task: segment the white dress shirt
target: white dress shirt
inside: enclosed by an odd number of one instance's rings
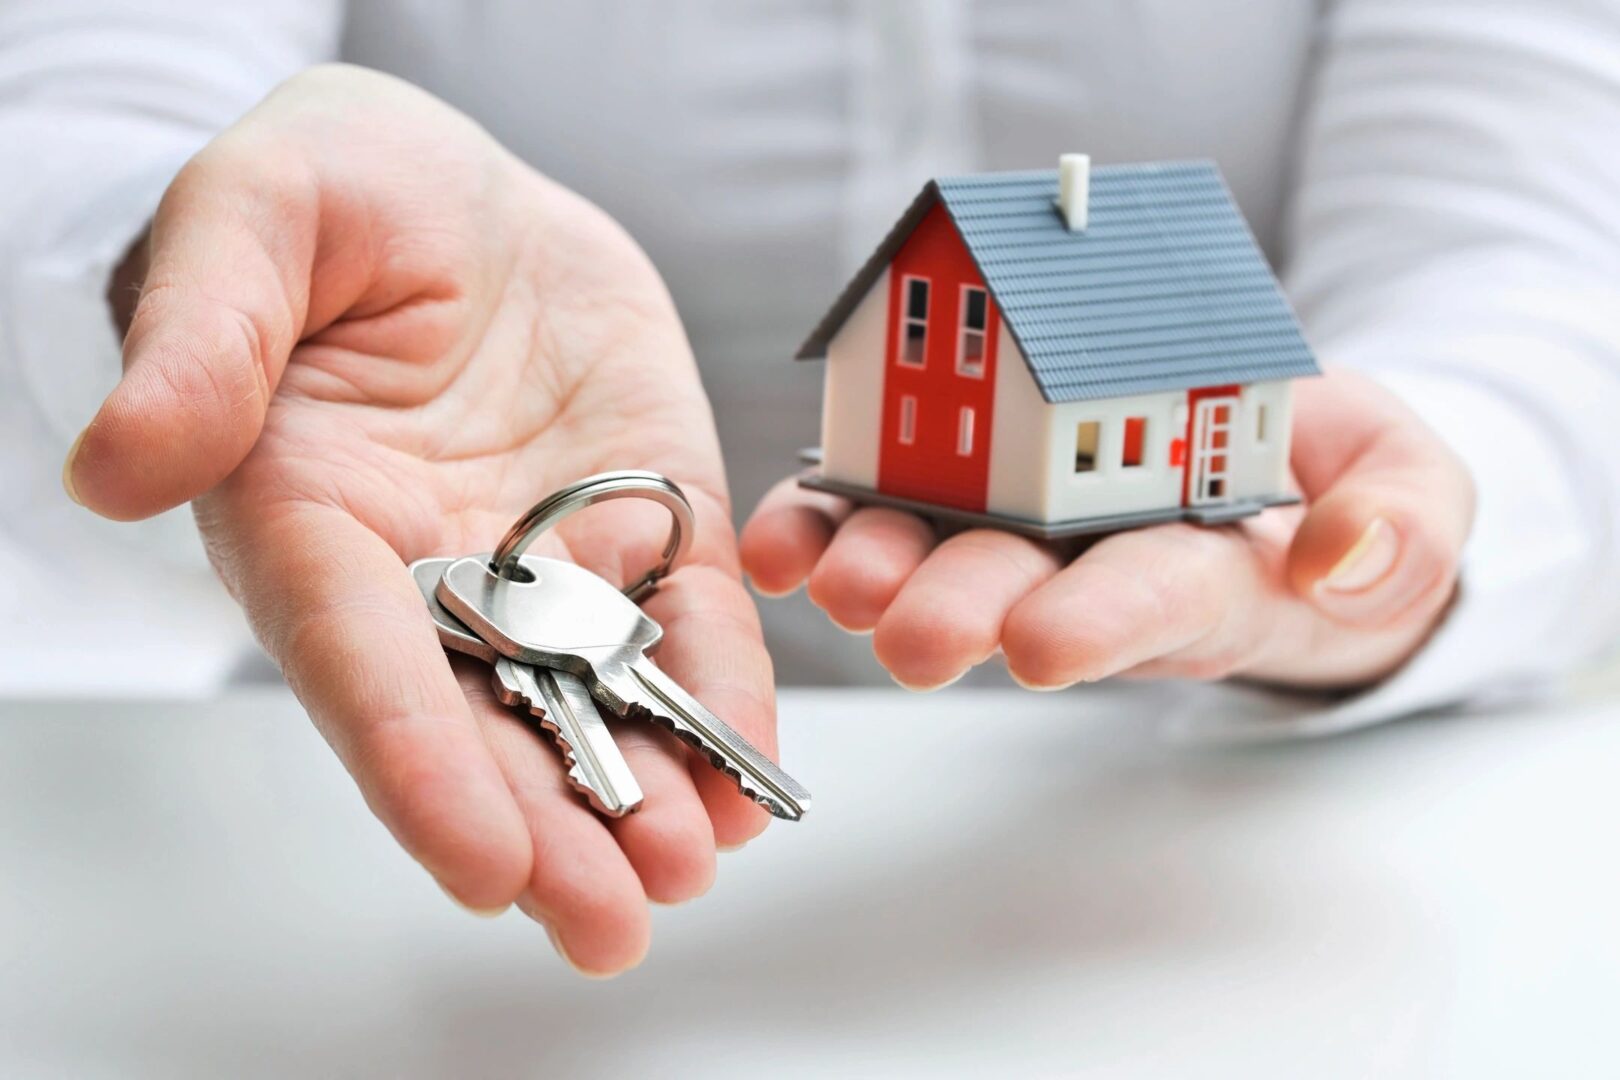
[[[1620,435],[1620,10],[1611,0],[1250,0],[1240,6],[1157,0],[1120,4],[911,0],[742,4],[386,0],[128,4],[105,0],[0,0],[0,614],[0,693],[207,693],[229,678],[250,642],[239,615],[213,583],[184,512],[136,526],[105,524],[67,502],[58,475],[69,444],[118,377],[118,350],[104,298],[109,274],[182,161],[285,76],[336,57],[400,74],[469,113],[528,162],[600,203],[641,241],[670,284],[703,367],[741,513],[816,439],[820,371],[787,360],[797,342],[929,175],[1048,165],[1068,149],[1104,162],[1211,156],[1218,161],[1290,292],[1323,360],[1370,370],[1401,392],[1473,465],[1482,497],[1458,603],[1420,655],[1388,682],[1344,703],[1236,690],[1191,698],[1189,730],[1239,734],[1326,731],[1544,682],[1612,644],[1620,627]],[[801,598],[762,604],[773,654],[785,679],[859,681],[882,678],[864,640],[843,637]]]

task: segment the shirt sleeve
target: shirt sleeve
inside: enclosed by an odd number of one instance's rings
[[[186,159],[291,73],[334,54],[343,10],[335,0],[219,4],[199,0],[133,5],[106,0],[10,0],[0,5],[0,144],[8,148],[0,157],[0,308],[11,339],[0,347],[0,376],[38,408],[65,450],[118,374],[117,349],[108,327],[106,293],[110,271],[144,227],[166,186]]]
[[[1428,709],[1541,689],[1612,647],[1620,627],[1620,350],[1620,33],[1620,7],[1596,0],[1345,0],[1328,10],[1314,92],[1306,110],[1285,281],[1323,361],[1362,369],[1400,393],[1468,462],[1480,493],[1476,526],[1465,550],[1458,598],[1428,643],[1400,672],[1360,695],[1334,702],[1230,687],[1189,705],[1172,723],[1180,734],[1262,738],[1330,733]]]
[[[242,619],[210,573],[188,511],[181,509],[135,525],[106,522],[70,504],[59,476],[68,447],[119,378],[121,353],[106,297],[112,270],[141,232],[170,180],[187,158],[288,75],[334,54],[343,12],[338,0],[288,0],[229,3],[183,0],[131,5],[110,0],[0,0],[0,314],[0,568],[0,652],[16,662],[0,665],[0,693],[207,693],[225,679],[251,644]],[[87,634],[113,635],[121,645],[88,666],[73,654]]]

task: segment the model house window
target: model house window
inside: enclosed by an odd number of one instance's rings
[[[930,295],[930,282],[925,278],[908,276],[903,279],[904,309],[900,363],[912,367],[924,367],[926,359],[926,342]]]
[[[957,373],[964,376],[983,378],[987,319],[987,294],[983,288],[972,286],[963,286],[961,301],[961,323],[959,329],[957,355]]]
[[[903,395],[900,400],[899,442],[904,445],[914,445],[916,435],[917,405],[917,397],[910,395]]]
[[[1125,420],[1121,465],[1127,468],[1141,467],[1144,462],[1144,449],[1147,421],[1146,417],[1130,417]]]
[[[1074,471],[1079,474],[1095,471],[1097,464],[1097,455],[1100,438],[1100,421],[1084,421],[1077,425]]]
[[[957,448],[957,455],[966,457],[971,456],[973,452],[975,433],[975,410],[971,407],[962,407],[959,412],[959,418]]]
[[[1263,444],[1267,439],[1267,408],[1266,404],[1259,404],[1256,411],[1256,442]]]

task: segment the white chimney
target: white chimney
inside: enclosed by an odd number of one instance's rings
[[[1081,232],[1086,229],[1088,217],[1089,175],[1090,158],[1088,154],[1072,153],[1060,154],[1058,207],[1064,218],[1067,230],[1071,232]]]

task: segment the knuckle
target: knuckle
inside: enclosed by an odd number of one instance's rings
[[[246,123],[226,130],[185,163],[172,180],[159,203],[154,222],[154,237],[160,237],[170,225],[202,211],[235,210],[245,225],[270,226],[289,220],[313,220],[318,206],[318,181],[316,171],[296,140],[280,129]]]
[[[669,606],[677,609],[680,614],[671,616],[672,620],[684,617],[710,617],[731,625],[742,633],[758,636],[760,628],[757,608],[739,579],[731,571],[707,564],[689,563],[682,566],[659,584],[659,591],[669,597]]]

